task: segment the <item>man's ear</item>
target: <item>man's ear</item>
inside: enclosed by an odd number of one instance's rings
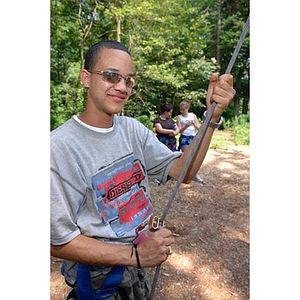
[[[90,80],[90,74],[87,70],[83,69],[81,69],[80,74],[81,83],[86,87],[84,88],[89,88]]]

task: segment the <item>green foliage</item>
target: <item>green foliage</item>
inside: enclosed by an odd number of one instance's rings
[[[125,25],[128,24],[129,35],[131,39],[130,46],[135,64],[137,77],[136,93],[131,97],[133,102],[138,103],[145,99],[156,107],[162,101],[167,101],[177,104],[183,99],[187,97],[195,101],[201,98],[205,95],[206,86],[200,87],[198,82],[207,82],[208,74],[217,69],[215,63],[211,60],[207,60],[204,55],[203,50],[206,46],[204,41],[201,37],[202,33],[198,30],[206,31],[205,19],[194,6],[185,1],[133,1],[127,7],[127,14],[131,21],[126,21]]]
[[[233,131],[233,135],[234,143],[237,145],[249,145],[250,143],[250,115],[248,114],[246,115],[241,115],[237,117],[232,118],[232,119],[225,122],[224,127],[226,129],[230,129]]]
[[[78,76],[80,68],[79,67],[79,63],[75,63],[70,65],[68,71],[66,72],[66,76],[65,81],[60,84],[54,85],[54,83],[51,87],[51,129],[55,128],[63,123],[73,115],[82,112],[84,108],[85,102],[85,92],[83,87],[81,84]]]
[[[224,137],[222,136],[213,135],[210,145],[210,149],[217,149],[226,147],[227,143]]]
[[[174,115],[178,113],[179,102],[188,98],[192,103],[193,110],[199,117],[204,109],[206,92],[209,78],[211,73],[225,68],[236,44],[249,11],[249,0],[228,0],[222,1],[221,62],[220,67],[215,59],[216,53],[216,44],[217,8],[218,0],[133,0],[103,1],[85,0],[73,1],[51,0],[51,129],[56,128],[74,114],[80,113],[84,107],[85,92],[79,80],[79,71],[82,66],[82,54],[91,45],[103,39],[117,39],[117,32],[116,18],[121,19],[121,42],[131,50],[135,67],[136,79],[136,84],[132,95],[125,107],[124,115],[139,118],[149,126],[147,119],[152,120],[158,109],[160,102],[169,100],[174,106]],[[249,97],[249,38],[247,38],[233,70],[234,78],[239,72],[243,75],[240,80],[239,101],[240,107]],[[231,105],[225,113],[226,118],[232,118],[235,113]],[[90,24],[90,31],[86,31]]]
[[[246,124],[240,125],[240,124],[235,126],[233,129],[234,140],[235,144],[240,145],[249,145],[250,143],[250,124],[248,123],[244,123]]]
[[[135,118],[149,129],[149,130],[153,131],[153,121],[150,121],[152,120],[148,117],[150,116],[142,115]]]
[[[250,130],[249,115],[240,115],[239,117],[235,117],[233,120],[233,132],[234,140],[235,144],[240,145],[249,145],[250,143]]]

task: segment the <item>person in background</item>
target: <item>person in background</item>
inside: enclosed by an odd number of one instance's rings
[[[169,103],[165,102],[164,102],[160,104],[160,115],[154,119],[154,125],[157,137],[159,141],[165,145],[172,151],[176,151],[177,145],[175,136],[179,133],[179,131],[176,125],[176,122],[172,119],[173,105]]]
[[[200,125],[196,115],[192,112],[189,112],[190,106],[190,102],[186,100],[183,100],[180,104],[180,106],[179,106],[181,114],[177,116],[177,127],[180,134],[179,141],[179,145],[178,149],[184,152],[185,150],[190,144],[194,138],[198,131],[200,127]],[[202,178],[201,178],[199,174],[198,174],[192,179],[195,181],[202,183],[204,182]]]

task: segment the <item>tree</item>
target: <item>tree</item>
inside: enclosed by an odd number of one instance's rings
[[[236,44],[249,11],[249,1],[199,0],[81,0],[73,1],[51,0],[51,129],[55,128],[72,115],[80,113],[84,107],[85,97],[85,92],[79,80],[79,71],[83,64],[84,53],[89,46],[103,39],[118,39],[131,50],[135,66],[136,84],[132,95],[125,108],[124,114],[134,117],[145,115],[152,118],[157,111],[158,105],[161,101],[169,101],[175,105],[175,115],[178,111],[178,104],[183,99],[192,100],[193,110],[200,116],[204,110],[206,91],[209,77],[211,73],[217,71],[224,72]],[[231,107],[224,113],[228,118],[240,112],[240,102],[243,101],[243,113],[248,112],[249,86],[249,39],[247,37],[233,70],[237,92],[235,108]]]
[[[201,6],[195,6],[193,1],[132,1],[123,13],[126,18],[125,24],[126,29],[122,31],[128,33],[123,41],[127,41],[132,51],[136,67],[138,78],[135,92],[127,106],[127,113],[134,115],[138,111],[150,115],[149,109],[154,110],[162,100],[168,101],[177,105],[182,99],[187,98],[193,101],[194,105],[199,108],[203,106],[207,82],[209,74],[217,68],[216,61],[205,58],[204,51],[206,47],[205,37],[207,33],[207,26],[206,13],[201,11]]]

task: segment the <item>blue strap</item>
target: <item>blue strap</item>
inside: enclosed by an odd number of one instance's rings
[[[92,285],[90,273],[90,269],[88,265],[79,263],[81,264],[78,264],[77,275],[77,290],[78,298],[84,300],[94,300],[94,293]]]
[[[99,300],[106,299],[110,297],[115,293],[117,288],[121,281],[125,270],[125,266],[117,266],[113,267],[104,280],[101,287],[93,292],[93,289],[91,279],[89,266],[85,264],[78,264],[77,275],[77,288],[72,290],[68,295],[67,299],[89,300]]]
[[[63,262],[61,268],[61,275],[65,276],[65,271],[66,265],[65,267],[65,262]]]
[[[125,271],[125,266],[115,266],[106,277],[102,284],[101,288],[96,290],[95,292],[96,298],[95,300],[97,300],[106,299],[110,297],[114,294],[122,279],[124,271]]]
[[[77,296],[76,290],[75,289],[71,290],[71,291],[68,295],[66,300],[75,299],[79,299]]]

